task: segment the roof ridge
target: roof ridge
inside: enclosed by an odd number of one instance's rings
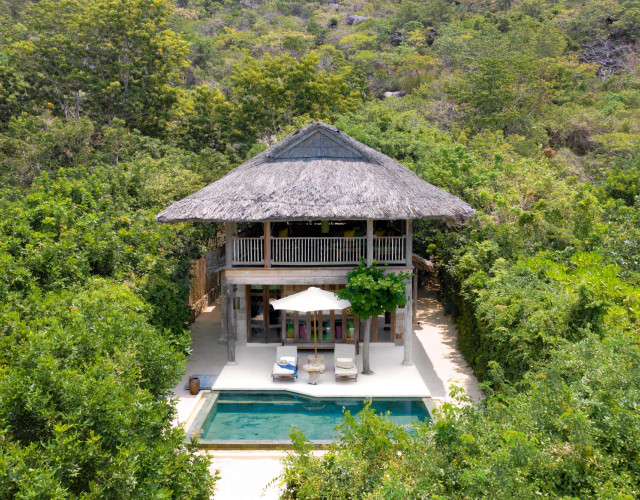
[[[265,150],[264,155],[268,158],[275,158],[284,150],[295,143],[301,141],[306,136],[310,136],[315,131],[319,129],[323,129],[335,134],[341,134],[341,131],[335,127],[320,121],[316,121],[294,132],[272,146]]]
[[[321,121],[316,121],[296,131],[270,147],[259,155],[253,158],[262,162],[266,159],[274,160],[287,149],[294,146],[297,143],[304,141],[306,137],[310,137],[316,130],[320,130],[334,136],[334,140],[341,142],[346,148],[354,150],[366,160],[377,165],[382,165],[386,162],[390,161],[404,168],[407,168],[395,160],[380,152],[373,149],[350,136],[336,127]]]

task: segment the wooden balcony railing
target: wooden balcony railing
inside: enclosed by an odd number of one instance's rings
[[[373,258],[380,263],[402,263],[406,262],[406,236],[400,236],[380,237],[374,236],[373,241]]]
[[[264,237],[233,237],[233,244],[232,265],[264,265]]]
[[[360,258],[366,258],[366,237],[353,237],[349,238],[339,237],[291,237],[287,238],[271,238],[272,247],[271,256],[272,265],[303,266],[326,265],[357,264]]]
[[[367,259],[367,237],[362,237],[272,237],[270,241],[271,249],[271,266],[304,266],[355,265],[363,258]],[[233,237],[232,246],[232,265],[256,266],[265,264],[265,244],[264,237]],[[382,264],[401,264],[406,262],[406,253],[407,244],[405,236],[378,237],[373,236],[373,258]]]

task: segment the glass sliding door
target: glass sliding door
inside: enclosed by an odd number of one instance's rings
[[[275,286],[252,285],[247,287],[247,297],[249,317],[248,326],[248,342],[255,343],[278,343],[282,342],[282,315],[281,311],[273,309],[270,305],[271,302],[280,298],[281,294],[280,288]]]

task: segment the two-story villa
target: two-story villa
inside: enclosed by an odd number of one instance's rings
[[[313,323],[311,314],[274,310],[268,306],[272,301],[313,286],[335,291],[346,284],[346,274],[363,258],[369,263],[387,264],[389,272],[412,271],[412,220],[417,219],[443,219],[453,224],[461,224],[476,212],[464,201],[422,180],[398,162],[324,123],[316,122],[296,132],[238,167],[219,180],[170,206],[156,217],[158,221],[172,223],[189,221],[225,223],[226,265],[224,270],[223,329],[228,335],[230,361],[235,360],[235,343],[281,343],[307,347],[313,345]],[[405,364],[411,364],[411,329],[412,284],[406,283],[407,305],[404,311],[390,312],[372,320],[371,341],[405,343]],[[331,347],[337,342],[357,342],[361,337],[359,320],[347,312],[319,312],[316,331],[319,347]]]

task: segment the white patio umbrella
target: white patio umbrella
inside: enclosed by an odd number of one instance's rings
[[[314,354],[317,359],[317,341],[316,312],[326,310],[341,310],[351,306],[350,302],[339,298],[335,293],[323,290],[316,287],[310,287],[306,290],[283,298],[270,303],[277,310],[288,310],[300,312],[314,312]]]

